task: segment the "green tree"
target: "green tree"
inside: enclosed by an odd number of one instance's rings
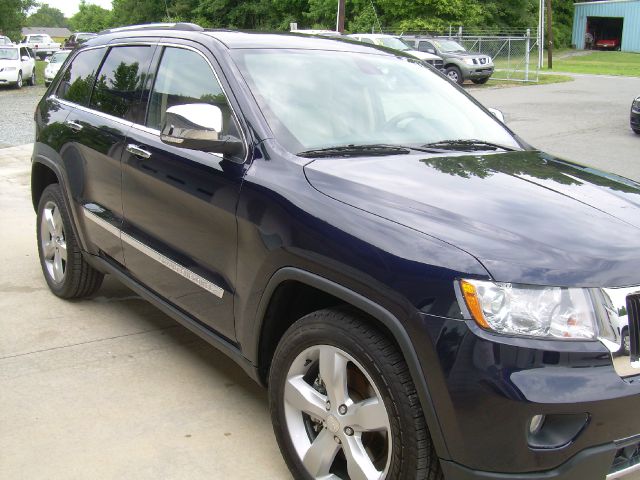
[[[36,5],[34,0],[0,0],[0,34],[8,36],[15,41],[21,40],[21,28],[25,21],[26,15],[29,9]]]
[[[173,5],[176,2],[161,0],[112,0],[112,20],[113,26],[118,26],[149,23],[166,21],[170,20],[169,4]]]
[[[68,27],[69,21],[64,16],[63,12],[46,4],[41,4],[37,10],[26,19],[25,25],[35,27]]]
[[[112,26],[111,12],[97,5],[91,4],[87,4],[85,0],[81,0],[79,7],[79,11],[70,19],[70,25],[74,31],[97,32],[109,27]]]

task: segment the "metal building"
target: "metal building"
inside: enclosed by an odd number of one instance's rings
[[[579,49],[589,48],[627,51],[640,53],[640,0],[603,0],[601,1],[586,1],[575,4],[572,43]]]

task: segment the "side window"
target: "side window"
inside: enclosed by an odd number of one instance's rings
[[[88,105],[97,71],[104,54],[104,48],[81,51],[73,60],[63,75],[57,90],[56,95],[60,98],[84,106]]]
[[[111,48],[104,61],[97,78],[93,94],[91,98],[90,108],[121,118],[133,120],[140,108],[140,99],[153,51],[151,46],[125,46]]]
[[[21,60],[23,56],[28,56],[28,55],[25,48],[23,46],[19,51],[20,58]]]
[[[434,46],[429,42],[425,41],[421,41],[419,47],[419,51],[426,52],[430,49],[435,50]]]
[[[151,95],[146,125],[151,128],[161,130],[166,111],[171,106],[195,103],[207,103],[215,105],[222,109],[223,116],[223,124],[227,126],[228,133],[238,136],[228,103],[220,85],[207,61],[199,54],[190,50],[172,47],[168,47],[164,50]]]

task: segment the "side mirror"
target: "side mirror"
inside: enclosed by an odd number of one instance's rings
[[[27,61],[31,60],[30,59],[30,57],[25,55],[21,57],[21,60],[26,62]]]
[[[427,48],[427,53],[434,54],[436,54],[436,50],[433,48]]]
[[[505,123],[505,118],[503,112],[497,109],[492,108],[488,108],[489,112],[500,121],[500,122]]]
[[[222,111],[219,107],[209,104],[186,104],[171,107],[167,109],[165,118],[161,130],[161,141],[170,145],[207,152],[227,154],[237,154],[242,152],[243,144],[241,140],[231,135],[223,135],[223,116]]]
[[[47,57],[43,60],[47,63],[50,63],[50,59],[51,58]]]

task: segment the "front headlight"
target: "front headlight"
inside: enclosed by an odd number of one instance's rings
[[[472,58],[464,58],[463,60],[465,64],[470,65],[474,65],[474,62]]]
[[[632,111],[635,113],[640,113],[640,97],[636,99],[635,99],[632,105]]]
[[[596,322],[594,310],[588,289],[535,286],[472,280],[460,280],[460,286],[467,307],[471,315],[478,325],[485,329],[504,334],[565,339],[596,339]]]

